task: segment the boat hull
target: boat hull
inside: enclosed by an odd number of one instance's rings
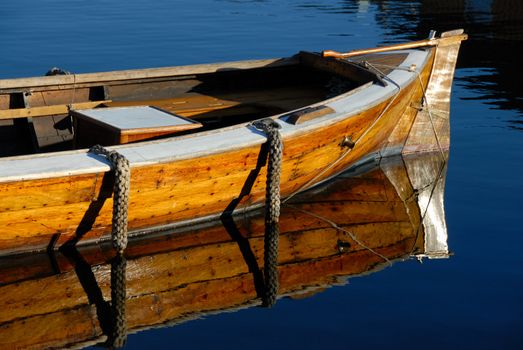
[[[115,147],[131,161],[131,178],[128,228],[133,233],[138,234],[186,221],[206,219],[261,205],[265,197],[266,155],[265,135],[250,125],[245,124],[223,129],[161,141]],[[280,124],[284,147],[281,177],[281,196],[287,197],[325,181],[365,158],[401,153],[406,143],[413,147],[421,138],[410,133],[419,113],[418,106],[422,105],[424,92],[434,78],[433,67],[435,61],[441,61],[434,47],[423,50],[411,50],[402,65],[387,76],[388,86],[368,85],[321,103],[335,112],[300,125],[291,125],[284,114],[273,118]],[[0,161],[3,170],[0,176],[0,253],[7,254],[28,250],[51,249],[59,247],[65,243],[98,240],[110,233],[113,203],[112,198],[113,176],[105,159],[88,154],[84,151],[9,158]],[[348,138],[354,141],[354,148],[349,148],[342,142]]]

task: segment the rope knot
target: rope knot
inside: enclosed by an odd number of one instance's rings
[[[277,129],[275,130],[281,129],[281,125],[274,120],[270,118],[268,118],[259,120],[253,122],[252,125],[259,130],[266,132],[271,131],[269,130]]]
[[[46,72],[45,76],[65,75],[69,75],[72,73],[70,72],[65,70],[57,67],[53,67]]]

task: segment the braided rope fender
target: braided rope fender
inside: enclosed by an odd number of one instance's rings
[[[111,333],[108,338],[107,345],[111,348],[120,348],[125,345],[127,338],[126,305],[126,260],[124,254],[128,240],[127,234],[129,194],[130,186],[130,165],[128,160],[122,155],[115,151],[110,151],[100,145],[96,145],[88,151],[97,155],[103,155],[109,161],[114,172],[114,183],[112,231],[111,235],[113,248],[117,251],[116,257],[111,261],[111,312],[112,324]]]
[[[128,202],[129,204],[130,176],[130,168],[129,161],[122,155],[116,151],[110,151],[99,145],[95,145],[88,151],[97,155],[103,155],[109,161],[114,172],[114,185],[113,208],[112,231],[112,245],[119,254],[123,254],[127,244]]]
[[[253,123],[253,126],[263,131],[267,135],[268,155],[267,175],[266,186],[265,220],[264,257],[264,275],[265,289],[263,305],[267,307],[273,306],[276,302],[279,286],[279,282],[277,266],[278,262],[279,230],[279,226],[280,206],[281,202],[280,195],[280,180],[283,151],[283,142],[279,131],[280,125],[272,119],[264,119]]]

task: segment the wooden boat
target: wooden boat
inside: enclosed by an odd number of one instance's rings
[[[109,146],[127,158],[131,166],[131,177],[128,228],[134,234],[154,231],[164,226],[197,219],[204,220],[229,212],[261,205],[265,196],[265,135],[251,124],[255,119],[270,118],[279,124],[284,148],[281,175],[281,197],[288,197],[320,183],[368,157],[449,148],[449,101],[454,69],[460,44],[466,37],[461,29],[420,41],[346,53],[327,51],[320,54],[302,52],[290,58],[101,73],[57,75],[43,77],[0,80],[0,117],[3,140],[0,162],[0,251],[3,255],[58,247],[69,241],[96,240],[110,232],[113,206],[110,167],[105,158],[88,153],[86,147],[98,144]],[[106,122],[107,115],[115,117],[118,121]],[[151,114],[144,118],[141,112]]]
[[[280,297],[302,298],[334,285],[344,284],[346,279],[378,271],[393,262],[413,257],[448,257],[448,252],[443,203],[444,184],[446,169],[440,153],[431,153],[421,157],[389,158],[378,163],[368,162],[319,187],[297,196],[283,206],[280,221],[281,232],[278,267],[280,278]],[[257,282],[263,266],[263,242],[264,222],[263,211],[252,211],[235,217],[229,222],[215,221],[146,236],[131,237],[127,251],[127,327],[130,332],[182,322],[198,316],[260,304]],[[0,257],[0,348],[34,348],[81,347],[104,341],[107,303],[110,298],[109,261],[114,254],[109,244],[78,246],[67,253],[63,251]]]

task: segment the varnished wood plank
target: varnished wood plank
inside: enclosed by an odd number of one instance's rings
[[[466,39],[466,36],[461,35],[450,32],[449,36],[439,40],[445,40],[445,44],[435,48],[435,56],[433,66],[425,94],[426,100],[425,105],[413,105],[412,107],[418,110],[415,120],[410,131],[404,147],[403,154],[426,151],[444,150],[448,150],[450,143],[450,123],[449,119],[450,109],[450,96],[456,63],[461,41]]]
[[[7,109],[9,108],[10,102],[10,95],[8,94],[0,94],[0,110]]]
[[[80,84],[127,80],[165,77],[183,75],[188,75],[212,73],[219,70],[230,69],[246,69],[259,68],[269,66],[278,66],[293,65],[297,63],[291,59],[266,59],[264,60],[257,60],[210,64],[206,64],[187,66],[141,69],[94,73],[48,76],[44,77],[9,79],[0,80],[0,89],[8,89],[21,88],[35,86],[51,86]]]
[[[37,316],[5,324],[0,327],[0,347],[7,349],[32,348],[46,348],[65,347],[71,344],[80,343],[97,335],[101,335],[101,330],[96,321],[96,310],[94,305],[83,305],[80,309],[68,310],[52,315],[47,315]]]
[[[260,149],[252,148],[209,157],[176,162],[169,164],[132,169],[131,204],[129,211],[130,229],[138,229],[191,218],[206,213],[220,213],[241,191],[252,170],[256,168],[257,157]],[[355,141],[376,117],[379,112],[388,102],[384,102],[380,106],[350,118],[338,125],[333,125],[314,131],[305,137],[299,136],[285,141],[283,170],[282,175],[282,191],[284,195],[301,188],[303,184],[317,177],[326,165],[335,161],[345,150],[339,146],[343,135],[349,135]],[[90,204],[86,202],[82,204],[69,204],[62,207],[45,207],[0,214],[0,222],[6,222],[3,229],[1,244],[4,248],[32,232],[35,235],[61,232],[60,243],[73,237]],[[340,170],[363,155],[378,149],[383,143],[384,137],[395,125],[397,116],[402,109],[406,108],[404,100],[401,95],[410,94],[416,89],[416,85],[412,83],[410,88],[404,90],[389,107],[387,111],[367,134],[366,142],[356,146],[345,159],[335,167],[321,175],[324,178]],[[109,198],[103,204],[90,233],[86,233],[85,237],[96,237],[108,231],[110,224],[112,202]],[[265,167],[263,167],[253,184],[250,195],[242,199],[245,204],[263,201],[265,189],[264,185]],[[150,175],[159,171],[166,172],[165,176],[159,177]],[[15,196],[18,203],[27,201],[23,196]],[[66,184],[71,179],[63,177],[62,181]],[[5,184],[9,187],[17,184]],[[58,187],[56,191],[64,191]]]
[[[103,175],[93,174],[76,176],[65,182],[63,178],[45,179],[26,181],[21,181],[14,183],[0,183],[0,212],[8,212],[43,207],[60,206],[73,203],[82,202],[89,202],[96,199],[97,193],[99,193]],[[16,191],[17,196],[12,196],[12,191]]]
[[[240,207],[260,203],[264,197],[264,186],[265,166],[256,169],[261,146],[257,145],[221,154],[212,154],[193,159],[182,159],[164,163],[132,168],[132,176],[130,218],[130,228],[136,230],[185,220],[204,215],[218,215],[234,201],[238,200]],[[334,125],[324,125],[306,135],[296,133],[284,140],[284,165],[282,173],[282,194],[286,196],[304,187],[333,175],[369,154],[377,152],[386,146],[388,136],[397,128],[399,119],[405,112],[410,102],[420,97],[421,89],[418,82],[414,80],[397,94],[366,111],[351,116]],[[49,194],[49,200],[38,194],[33,209],[23,208],[23,203],[28,197],[20,196],[15,200],[6,202],[5,207],[9,210],[0,215],[0,223],[8,222],[2,236],[2,246],[7,247],[10,242],[18,242],[20,237],[30,237],[30,232],[45,237],[54,234],[60,234],[60,244],[75,236],[93,204],[98,207],[89,228],[82,234],[86,238],[93,238],[109,232],[112,202],[109,195],[107,199],[98,203],[80,198],[76,202],[65,203],[66,196],[60,193],[66,190],[66,183],[77,179],[67,177],[60,178],[64,185],[57,185]],[[351,137],[356,143],[355,148],[349,152],[340,146],[343,137]],[[252,187],[247,195],[237,198],[247,182],[252,180]],[[15,197],[16,189],[13,184],[5,184]],[[96,188],[91,198],[104,198]],[[430,60],[421,75],[431,68]],[[51,197],[58,198],[56,205]]]
[[[27,105],[26,107],[31,108],[76,103],[90,102],[91,101],[89,88],[78,88],[70,89],[65,88],[57,90],[32,91],[26,94],[25,98]]]
[[[43,117],[47,116],[63,114],[67,114],[70,109],[79,109],[94,108],[103,104],[111,102],[110,100],[105,100],[103,101],[94,101],[75,103],[70,106],[66,104],[60,105],[45,106],[30,108],[10,109],[4,110],[0,110],[0,120],[5,119],[12,119],[34,117]]]
[[[325,106],[318,106],[316,107],[309,107],[285,116],[290,123],[298,125],[303,123],[335,112],[332,108]]]
[[[329,223],[309,214],[313,211],[315,215],[326,218],[351,229],[359,225],[371,228],[370,224],[384,231],[392,230],[393,226],[387,228],[389,224],[394,225],[396,221],[408,221],[408,217],[401,211],[401,200],[396,193],[397,189],[390,184],[381,171],[375,170],[361,177],[342,178],[327,186],[322,187],[321,191],[295,197],[291,200],[291,206],[284,204],[280,217],[280,231],[283,233],[331,227]],[[202,245],[230,241],[230,234],[220,221],[211,224],[203,224],[196,227],[186,226],[176,228],[175,233],[146,239],[142,236],[132,238],[129,242],[126,252],[127,257],[137,257],[150,254]],[[42,257],[44,264],[48,266],[47,273],[53,274],[51,263],[46,254],[32,254],[28,255],[18,255],[12,258],[4,257],[0,258],[0,284],[27,278],[31,275],[31,264],[37,265],[38,257]],[[264,228],[263,210],[245,216],[234,219],[239,234],[246,238],[263,236]],[[112,257],[113,253],[108,245],[97,249],[92,245],[81,248],[81,253],[88,264],[98,264]],[[58,252],[54,259],[60,271],[68,271],[72,269],[70,263]],[[398,183],[407,176],[403,172],[394,177],[394,183]],[[45,270],[36,269],[35,274],[45,274]],[[8,270],[11,264],[15,270]],[[401,184],[400,190],[406,186]],[[316,204],[311,206],[311,202]]]

